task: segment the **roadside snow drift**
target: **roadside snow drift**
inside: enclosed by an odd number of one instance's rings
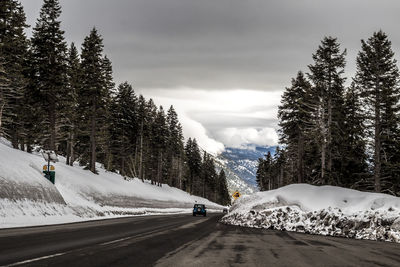
[[[384,194],[362,192],[345,188],[330,186],[315,186],[304,184],[293,184],[275,190],[260,192],[250,196],[245,196],[235,201],[228,214],[222,218],[222,223],[250,227],[292,231],[314,234],[337,236],[361,239],[380,240],[400,242],[400,198]]]
[[[126,180],[121,176],[115,173],[109,172],[98,166],[98,176],[78,166],[67,166],[64,159],[60,157],[60,162],[55,164],[56,172],[55,186],[42,175],[42,166],[46,163],[41,155],[31,154],[11,148],[6,140],[0,139],[0,228],[21,226],[49,224],[79,221],[129,215],[134,215],[190,212],[194,202],[202,203],[212,209],[222,209],[222,207],[203,198],[193,196],[183,191],[164,184],[160,187],[151,184],[147,181],[143,182],[137,179]]]

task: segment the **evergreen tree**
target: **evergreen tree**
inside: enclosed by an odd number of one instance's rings
[[[66,164],[71,165],[72,167],[76,155],[75,151],[77,131],[78,119],[79,117],[77,113],[78,103],[78,93],[80,89],[81,85],[80,60],[79,56],[78,51],[74,43],[72,42],[68,52],[67,69],[67,78],[68,82],[67,85],[68,93],[65,97],[67,101],[65,107],[66,121],[67,121],[65,130],[67,134],[66,141]]]
[[[153,167],[156,171],[155,176],[157,185],[161,186],[161,184],[166,176],[166,163],[165,165],[166,157],[166,153],[167,139],[169,135],[168,127],[164,110],[161,105],[154,120],[153,135],[153,144],[154,154],[158,160],[155,161],[156,165]]]
[[[40,12],[40,16],[33,31],[32,46],[33,55],[36,77],[36,85],[42,98],[41,108],[44,113],[45,121],[45,126],[41,144],[47,148],[52,150],[56,150],[59,139],[59,135],[58,131],[62,123],[63,113],[63,105],[64,96],[68,93],[66,87],[67,81],[66,72],[67,68],[66,59],[67,48],[64,39],[64,31],[61,30],[59,18],[61,11],[61,6],[57,0],[45,0]]]
[[[144,167],[145,151],[146,143],[145,136],[148,136],[149,128],[148,117],[147,112],[146,101],[142,94],[141,96],[140,94],[138,101],[138,119],[139,127],[138,131],[139,131],[137,143],[137,156],[135,159],[137,158],[138,164],[138,173],[139,177],[143,182],[144,180]]]
[[[201,185],[200,181],[202,161],[200,151],[196,139],[189,138],[186,144],[185,149],[185,153],[188,172],[187,174],[186,185],[187,191],[191,194],[198,194],[198,192],[201,192]]]
[[[184,151],[182,127],[179,122],[177,113],[176,112],[172,105],[167,112],[167,126],[169,130],[169,135],[167,141],[167,148],[166,153],[168,172],[168,183],[172,186],[182,188],[183,163],[183,159]]]
[[[371,146],[374,152],[373,162],[374,184],[374,188],[376,192],[387,191],[394,193],[398,191],[399,173],[399,112],[399,73],[391,46],[387,36],[382,30],[374,33],[367,41],[361,40],[362,46],[357,58],[357,71],[355,80],[361,91],[361,96],[366,106],[368,118],[367,123],[368,129],[372,130],[373,142]]]
[[[320,183],[326,183],[333,184],[337,183],[340,174],[338,170],[340,170],[341,155],[340,145],[342,142],[341,134],[343,120],[344,116],[343,111],[343,105],[344,101],[343,97],[345,77],[342,77],[344,72],[346,51],[341,52],[339,43],[336,38],[330,37],[325,37],[321,42],[321,44],[313,56],[314,64],[309,65],[310,72],[309,77],[314,84],[317,97],[319,101],[318,106],[315,110],[317,121],[316,127],[319,127],[320,136],[318,139],[320,142],[320,160],[321,164],[320,177]],[[334,166],[336,161],[339,166]]]
[[[292,79],[292,86],[285,91],[282,97],[278,112],[279,124],[281,128],[280,135],[280,142],[286,145],[288,153],[290,156],[290,160],[297,163],[296,164],[293,175],[297,175],[297,182],[300,183],[304,182],[305,178],[304,166],[305,148],[307,135],[307,131],[310,126],[309,119],[311,111],[307,102],[311,88],[311,84],[307,80],[302,72],[298,72],[296,79]]]
[[[131,85],[125,82],[118,86],[117,92],[111,104],[111,119],[110,136],[111,140],[110,141],[112,154],[113,166],[120,171],[120,174],[124,176],[128,174],[132,177],[137,177],[134,162],[131,161],[135,152],[136,138],[138,133],[137,124],[137,98]]]
[[[0,94],[0,116],[1,120],[0,135],[4,135],[11,138],[12,145],[16,148],[20,145],[22,149],[26,132],[24,128],[23,117],[26,110],[23,106],[25,93],[28,81],[26,77],[28,41],[24,32],[27,27],[25,14],[22,6],[17,0],[5,0],[1,2],[0,11],[0,51],[1,63],[3,70],[2,74],[3,84]],[[7,86],[4,86],[6,81]]]
[[[287,171],[285,170],[287,165],[287,152],[279,147],[277,147],[275,152],[274,159],[274,174],[273,174],[276,179],[275,188],[279,188],[290,183],[287,180]],[[298,179],[297,183],[302,183],[306,181],[304,180],[299,181],[299,179]],[[304,159],[303,161],[303,169],[304,167]],[[296,167],[298,168],[299,166],[297,163]]]
[[[362,105],[360,97],[360,91],[353,82],[346,92],[344,110],[345,116],[343,134],[343,139],[344,141],[342,145],[344,147],[343,160],[343,180],[339,183],[346,187],[350,187],[361,180],[367,173],[366,139],[365,130],[364,115],[362,111]]]
[[[109,94],[103,74],[103,58],[102,54],[103,50],[102,38],[94,27],[88,36],[86,37],[82,46],[81,61],[81,70],[82,76],[81,80],[82,84],[79,91],[78,108],[80,115],[81,127],[80,135],[81,151],[82,155],[81,159],[81,163],[86,164],[89,169],[94,173],[96,173],[95,167],[99,138],[100,138],[99,134],[102,126],[101,124],[107,111],[107,107]]]
[[[265,154],[265,159],[259,158],[259,162],[257,171],[256,176],[256,181],[261,192],[262,191],[269,190],[273,189],[273,159],[271,154],[269,150],[266,156]]]
[[[112,74],[113,74],[111,61],[109,60],[107,56],[103,56],[101,70],[102,68],[103,85],[104,91],[103,102],[104,108],[99,119],[100,125],[99,129],[98,150],[99,152],[97,156],[99,162],[103,162],[107,169],[111,169],[112,156],[110,140],[110,135],[111,119],[112,121],[110,108],[111,102],[111,96],[115,94],[115,85]]]
[[[231,198],[229,194],[227,186],[226,175],[223,169],[222,168],[218,176],[218,194],[217,203],[221,204],[222,205],[230,205],[231,203]]]
[[[152,184],[156,184],[157,179],[159,162],[158,145],[154,140],[155,138],[154,134],[157,130],[155,129],[156,127],[155,121],[157,116],[157,107],[152,99],[150,99],[145,103],[146,111],[146,118],[147,126],[144,130],[145,136],[144,134],[145,139],[144,156],[144,170],[145,176],[149,180],[151,180]]]
[[[196,194],[200,194],[201,196],[205,198],[210,199],[215,202],[217,201],[217,175],[214,162],[210,155],[206,152],[204,152],[203,155],[203,159],[201,167],[201,177],[200,181],[201,185],[201,191]]]

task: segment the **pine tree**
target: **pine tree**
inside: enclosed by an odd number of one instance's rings
[[[399,127],[399,107],[398,103],[400,94],[399,89],[399,73],[391,46],[387,36],[382,30],[374,33],[367,41],[361,40],[362,46],[357,58],[357,71],[355,80],[361,91],[361,95],[362,99],[366,105],[368,120],[367,128],[372,130],[373,142],[372,146],[374,153],[373,161],[374,171],[374,188],[376,192],[386,191],[388,190],[394,194],[393,190],[397,191],[397,186],[399,179]]]
[[[259,158],[258,166],[256,176],[256,181],[260,191],[270,190],[273,189],[273,183],[274,179],[273,174],[273,159],[271,154],[269,150],[266,156],[265,154],[265,159]]]
[[[278,146],[275,151],[274,160],[274,177],[276,177],[276,187],[274,188],[278,188],[288,184],[287,177],[287,173],[286,169],[287,163],[287,151],[286,151]],[[299,179],[298,179],[297,183],[302,183],[306,181],[304,180],[299,181]],[[302,162],[304,169],[304,159]],[[298,163],[296,167],[299,167]]]
[[[350,187],[361,180],[367,173],[366,139],[364,117],[362,110],[362,105],[360,97],[360,91],[353,82],[345,94],[345,101],[344,110],[345,116],[343,134],[343,144],[344,149],[343,158],[343,180],[339,183],[346,187]]]
[[[168,184],[172,186],[181,188],[182,187],[183,163],[183,156],[184,152],[182,127],[179,122],[177,113],[176,112],[172,105],[167,112],[167,124],[169,135],[167,141],[167,147],[166,154],[168,173]]]
[[[310,110],[308,101],[309,93],[311,89],[311,85],[304,76],[303,72],[298,72],[296,79],[292,79],[292,86],[286,89],[282,97],[278,112],[279,124],[281,128],[280,135],[280,143],[287,145],[287,150],[291,160],[297,163],[293,175],[297,175],[297,182],[300,183],[304,182],[305,178],[304,163],[306,139],[307,137],[307,131],[310,126],[309,120],[310,114]]]
[[[321,42],[321,44],[313,56],[314,64],[309,65],[310,72],[309,77],[313,83],[320,104],[316,110],[318,121],[316,126],[320,128],[320,157],[321,166],[320,177],[320,182],[332,184],[337,182],[339,175],[338,170],[341,166],[334,167],[335,160],[339,160],[340,165],[340,157],[341,131],[344,114],[343,113],[343,101],[344,84],[345,78],[343,76],[344,71],[346,50],[342,52],[336,38],[330,37],[325,37]]]
[[[220,172],[218,175],[218,196],[217,203],[221,204],[222,205],[230,205],[231,203],[231,198],[228,191],[227,183],[226,179],[226,175],[223,169],[222,168]]]
[[[210,199],[215,202],[216,200],[217,202],[217,181],[218,177],[216,171],[214,161],[211,157],[207,152],[203,152],[203,158],[201,166],[201,177],[200,181],[201,185],[201,191],[199,192],[202,197]]]
[[[33,56],[36,75],[37,80],[36,85],[41,95],[42,102],[41,108],[45,115],[45,125],[43,137],[41,142],[47,149],[56,150],[59,139],[59,135],[58,131],[62,123],[63,113],[63,105],[64,96],[68,93],[66,87],[67,81],[66,72],[67,68],[66,61],[67,48],[64,39],[64,31],[61,30],[59,18],[61,14],[61,6],[57,0],[45,0],[40,12],[40,16],[33,31],[32,46]]]
[[[137,148],[138,146],[137,153],[138,170],[139,180],[140,178],[143,182],[144,180],[144,170],[145,146],[146,148],[145,140],[144,136],[148,136],[149,128],[147,110],[146,105],[146,101],[142,94],[141,96],[140,94],[138,101],[138,122],[139,124],[138,135]]]
[[[152,99],[149,99],[145,105],[146,109],[146,120],[147,124],[144,130],[145,135],[144,136],[145,143],[144,150],[144,170],[145,176],[149,181],[150,179],[152,184],[156,184],[156,181],[159,169],[158,168],[159,164],[158,150],[157,148],[158,144],[153,140],[155,139],[154,132],[156,132],[156,126],[155,122],[157,115],[157,107]]]
[[[78,95],[79,89],[81,85],[80,66],[80,61],[78,51],[74,43],[71,43],[70,47],[68,51],[67,66],[67,93],[64,97],[64,107],[65,121],[66,121],[64,129],[65,139],[65,146],[66,164],[72,166],[76,155],[75,151],[77,131],[78,119],[79,117],[77,113],[78,103]]]
[[[103,119],[106,113],[106,107],[109,95],[108,89],[105,84],[105,80],[103,74],[103,58],[102,54],[103,50],[102,38],[94,27],[88,36],[86,37],[82,46],[81,61],[82,85],[79,91],[78,109],[81,116],[81,123],[80,128],[82,129],[80,133],[81,153],[83,154],[81,158],[81,163],[86,164],[89,169],[94,173],[96,173],[95,164],[96,163],[100,129],[102,126],[100,123]]]
[[[137,98],[131,85],[125,82],[118,86],[117,92],[111,104],[111,124],[109,137],[111,138],[110,142],[113,159],[113,166],[120,171],[120,174],[124,176],[127,174],[132,177],[138,176],[136,174],[135,164],[131,160],[135,152],[136,138],[138,133],[137,124]]]
[[[166,182],[167,172],[168,174],[166,160],[167,162],[167,150],[168,138],[170,134],[167,122],[167,118],[162,106],[160,106],[157,115],[155,122],[155,126],[154,129],[156,129],[155,133],[155,138],[154,138],[156,146],[158,156],[158,160],[157,169],[158,169],[157,176],[158,184],[160,187],[162,182]]]
[[[1,63],[3,70],[2,74],[3,84],[0,94],[0,114],[1,120],[0,135],[4,135],[10,138],[12,143],[16,149],[19,145],[23,149],[24,139],[26,132],[24,128],[23,116],[26,110],[23,107],[25,91],[27,90],[27,80],[26,73],[27,63],[28,41],[24,32],[27,27],[25,14],[22,6],[18,1],[12,0],[5,0],[1,2],[0,11],[0,51]],[[7,86],[4,86],[4,80],[7,80]]]
[[[202,160],[199,148],[197,142],[195,138],[193,140],[189,138],[186,144],[185,149],[185,154],[187,162],[188,172],[186,181],[187,185],[185,186],[190,194],[194,194],[198,195],[201,191],[201,170]]]
[[[103,100],[103,111],[99,119],[99,129],[98,148],[99,152],[97,156],[99,162],[101,162],[105,165],[106,169],[111,169],[112,156],[110,140],[110,135],[111,119],[112,121],[110,107],[112,101],[111,99],[112,95],[115,95],[115,84],[113,80],[113,71],[111,62],[106,55],[102,60],[102,67],[101,65],[102,72],[104,93]]]

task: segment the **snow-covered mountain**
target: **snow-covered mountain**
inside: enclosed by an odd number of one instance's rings
[[[226,175],[228,188],[230,194],[232,195],[235,191],[239,191],[242,194],[251,194],[258,191],[256,187],[251,184],[247,182],[241,177],[234,172],[229,166],[229,161],[218,156],[214,158],[217,171],[218,173],[223,168]]]
[[[258,159],[263,157],[269,152],[274,155],[277,146],[266,147],[262,147],[253,145],[249,145],[242,148],[226,148],[225,151],[219,154],[217,158],[225,164],[227,168],[233,172],[236,176],[240,177],[242,181],[251,187],[257,188],[256,179],[256,175],[258,164]]]

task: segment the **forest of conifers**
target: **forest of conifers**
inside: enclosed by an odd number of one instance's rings
[[[346,59],[346,51],[341,48],[337,38],[325,37],[312,57],[313,63],[309,65],[306,73],[299,71],[282,96],[278,114],[280,130],[280,139],[281,147],[274,156],[268,154],[264,159],[260,159],[257,177],[257,182],[262,191],[293,183],[305,183],[321,185],[335,185],[367,191],[382,192],[400,196],[400,100],[399,72],[389,38],[383,31],[377,31],[367,40],[361,40],[361,47],[356,59],[356,73],[346,84],[345,71]]]
[[[61,7],[57,0],[44,0],[39,17],[32,31],[32,38],[26,37],[26,17],[21,3],[16,0],[3,0],[0,7],[0,136],[9,139],[14,148],[30,152],[36,149],[49,149],[66,158],[66,163],[70,165],[76,162],[96,174],[96,162],[101,163],[106,170],[118,172],[127,179],[134,177],[151,180],[152,184],[160,186],[165,183],[222,204],[230,203],[225,174],[223,170],[217,175],[212,157],[205,152],[202,156],[196,139],[189,139],[185,145],[181,126],[176,112],[172,106],[167,110],[156,106],[152,99],[147,100],[141,95],[137,96],[128,81],[116,86],[113,81],[112,64],[103,51],[103,39],[94,27],[84,39],[80,52],[73,42],[69,46],[65,40],[60,21]]]

